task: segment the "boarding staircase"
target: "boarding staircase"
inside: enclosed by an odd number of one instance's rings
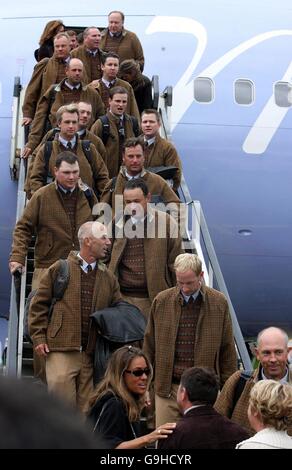
[[[200,202],[192,200],[184,175],[179,190],[180,200],[185,203],[187,210],[184,237],[184,248],[188,251],[197,253],[203,263],[203,268],[206,285],[213,287],[224,293],[228,301],[233,326],[234,338],[237,349],[239,363],[242,368],[252,370],[251,362],[222,273],[218,261]],[[24,341],[23,334],[23,321],[25,301],[30,291],[33,271],[34,250],[33,241],[27,257],[25,271],[16,279],[12,279],[11,292],[7,358],[4,370],[5,374],[20,377],[32,377],[32,347],[30,343]],[[11,147],[10,164],[10,171],[12,179],[18,179],[18,192],[16,221],[20,217],[25,206],[26,198],[24,190],[24,186],[27,162],[19,157],[24,144],[24,132],[21,126],[22,115],[21,111],[25,90],[21,86],[19,77],[15,77]],[[159,92],[159,82],[158,77],[154,75],[152,82],[154,106],[160,112],[162,124],[161,133],[163,138],[171,139],[170,127],[172,102],[172,87],[168,85],[163,92]],[[19,288],[15,287],[18,283]]]

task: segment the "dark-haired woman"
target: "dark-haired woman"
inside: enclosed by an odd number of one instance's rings
[[[146,395],[152,374],[152,368],[147,358],[141,350],[137,348],[129,346],[124,346],[113,353],[109,360],[105,375],[103,379],[97,386],[90,401],[91,408],[90,417],[93,423],[94,430],[104,441],[105,447],[123,449],[135,449],[142,448],[153,443],[159,439],[166,439],[175,427],[175,423],[168,423],[159,427],[149,434],[141,436],[140,424],[139,422],[141,410],[145,405]]]

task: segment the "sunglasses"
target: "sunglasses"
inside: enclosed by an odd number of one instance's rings
[[[142,369],[137,369],[132,371],[130,370],[125,370],[125,372],[134,375],[136,377],[141,377],[144,373],[147,376],[149,376],[151,372],[149,368],[146,368]]]

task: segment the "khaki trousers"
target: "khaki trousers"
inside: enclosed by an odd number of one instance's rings
[[[139,308],[144,315],[146,319],[148,319],[150,311],[151,306],[151,302],[149,298],[145,298],[133,297],[122,294],[122,299],[133,305],[134,305]]]
[[[181,417],[177,403],[176,398],[179,385],[175,384],[172,384],[171,392],[171,396],[168,398],[161,397],[156,394],[155,395],[156,422],[156,428],[168,422],[177,422]]]
[[[48,388],[49,391],[56,394],[73,407],[77,407],[82,413],[86,414],[89,408],[88,401],[93,389],[93,357],[84,352],[50,352],[46,359],[46,373]]]
[[[45,361],[45,357],[39,355],[33,351],[33,359],[34,377],[39,378],[42,382],[46,383]],[[34,271],[32,281],[32,285],[31,290],[34,290],[38,288],[40,283],[40,280],[43,274],[46,270],[46,268],[35,268]]]
[[[46,268],[35,268],[34,271],[32,281],[32,287],[31,289],[33,290],[38,288],[40,283],[40,278],[41,280],[42,274],[48,269]]]

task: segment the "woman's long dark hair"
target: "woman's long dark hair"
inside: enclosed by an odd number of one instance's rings
[[[126,408],[130,422],[139,420],[141,410],[145,404],[145,395],[141,396],[137,401],[136,397],[128,390],[124,380],[124,373],[129,367],[131,361],[137,357],[143,357],[151,373],[148,377],[147,385],[148,387],[152,377],[152,367],[148,359],[140,349],[130,346],[124,346],[114,352],[109,359],[104,377],[94,390],[89,403],[91,408],[95,404],[97,400],[101,398],[109,392],[111,392],[122,400]]]

